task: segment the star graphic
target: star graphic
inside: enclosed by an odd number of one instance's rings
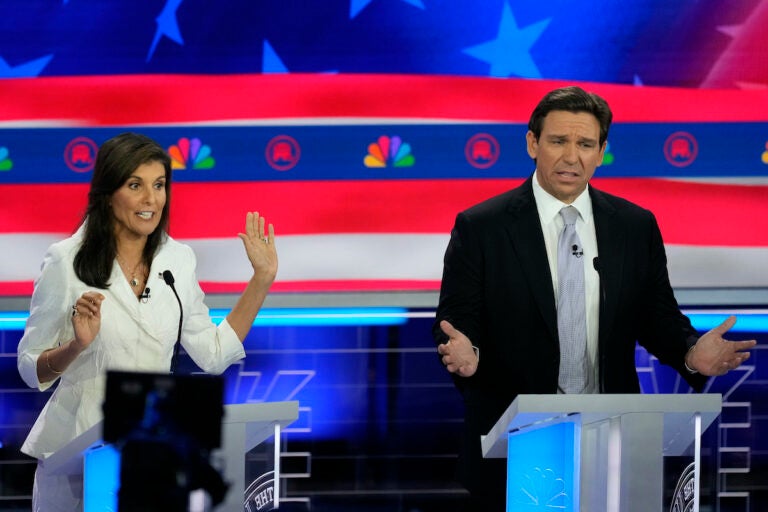
[[[751,89],[761,84],[768,85],[768,74],[763,57],[765,48],[768,43],[768,35],[764,28],[768,20],[768,2],[758,2],[754,9],[741,24],[733,25],[724,25],[716,27],[719,32],[730,37],[730,41],[709,70],[706,77],[698,87],[705,88],[728,88]]]
[[[737,88],[743,90],[768,90],[768,84],[761,83],[749,82],[736,81],[734,83]]]
[[[54,56],[52,54],[15,66],[11,66],[0,56],[0,78],[12,78],[37,77]]]
[[[549,23],[549,18],[522,29],[518,27],[509,4],[505,2],[496,39],[485,43],[464,49],[464,52],[491,65],[490,76],[503,77],[516,76],[530,78],[541,78],[541,74],[530,54],[530,49],[538,39]]]
[[[156,19],[158,26],[146,60],[148,63],[151,59],[161,37],[165,36],[181,45],[184,44],[176,17],[176,12],[183,0],[166,0],[166,4]]]
[[[722,25],[724,26],[719,26],[715,29],[723,34],[728,36],[732,39],[737,38],[742,30],[742,25]]]
[[[354,18],[357,14],[369,4],[374,0],[351,0],[350,7],[350,19]],[[409,4],[424,10],[426,9],[421,0],[400,0]]]
[[[288,73],[289,71],[277,54],[269,42],[265,39],[263,46],[262,69],[262,73]]]

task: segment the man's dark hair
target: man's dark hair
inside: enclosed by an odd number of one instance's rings
[[[589,93],[577,86],[568,86],[550,91],[538,104],[531,115],[527,128],[533,133],[534,137],[538,142],[542,129],[544,119],[551,111],[565,111],[575,113],[584,112],[594,115],[600,126],[600,136],[599,143],[601,147],[607,139],[612,117],[612,113],[606,101],[595,93]]]

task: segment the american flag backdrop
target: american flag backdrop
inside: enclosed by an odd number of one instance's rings
[[[768,1],[707,1],[564,2],[404,0],[244,1],[157,0],[132,2],[8,0],[0,4],[0,295],[30,295],[46,246],[76,230],[84,205],[96,146],[121,131],[140,131],[158,140],[175,159],[171,235],[193,246],[199,258],[199,277],[208,293],[240,290],[250,270],[238,238],[246,211],[258,210],[275,224],[281,261],[275,291],[437,290],[443,254],[456,212],[518,184],[534,170],[523,145],[527,119],[539,98],[553,87],[576,83],[607,98],[616,116],[606,157],[593,183],[655,211],[667,246],[673,283],[677,287],[768,287],[768,64],[765,60]]]

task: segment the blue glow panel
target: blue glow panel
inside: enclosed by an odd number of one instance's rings
[[[13,330],[23,331],[29,315],[27,311],[20,311],[18,312],[0,312],[0,330],[5,331],[15,331]]]
[[[118,510],[118,494],[120,478],[120,452],[111,445],[107,445],[89,450],[85,453],[84,476],[84,512],[93,512],[114,511]]]
[[[372,307],[368,308],[301,308],[263,309],[253,323],[253,327],[282,326],[323,326],[366,325],[402,325],[408,322],[407,308],[395,307]],[[768,314],[760,313],[738,312],[736,325],[729,332],[768,333]],[[728,317],[728,313],[687,313],[695,329],[703,333],[718,325]],[[25,310],[12,312],[0,312],[0,331],[24,330],[28,314]],[[210,316],[217,325],[229,314],[229,309],[210,309]]]
[[[512,433],[508,438],[507,488],[507,511],[519,512],[545,510],[556,510],[564,512],[578,512],[580,495],[580,425],[569,421],[539,428]]]
[[[262,309],[252,325],[256,327],[281,326],[316,326],[383,325],[404,325],[408,320],[406,308],[390,307],[373,307],[369,308],[306,308]],[[0,312],[0,330],[23,330],[29,315],[27,311],[18,311],[14,312]],[[210,309],[209,313],[214,323],[219,324],[229,313],[230,309]]]
[[[262,309],[253,323],[253,327],[266,326],[316,326],[373,325],[401,325],[407,322],[406,309],[394,307],[374,307],[370,308],[306,308]],[[215,323],[220,323],[230,311],[229,309],[210,309],[210,315]]]
[[[728,332],[742,332],[763,333],[768,332],[768,314],[760,314],[738,313],[733,313],[737,318],[737,322]],[[732,313],[697,313],[688,315],[695,329],[702,333],[706,332],[719,325],[729,317]]]

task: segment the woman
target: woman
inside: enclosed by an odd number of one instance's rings
[[[139,134],[124,133],[107,141],[99,148],[83,223],[72,237],[51,245],[44,259],[41,274],[35,284],[28,322],[18,348],[18,370],[28,386],[44,391],[61,380],[32,428],[21,451],[42,460],[101,420],[106,370],[166,372],[170,369],[178,332],[179,305],[172,289],[163,279],[163,272],[171,271],[183,309],[182,345],[197,365],[207,372],[217,374],[245,355],[243,343],[277,273],[277,257],[272,223],[264,236],[265,221],[258,213],[247,213],[245,233],[239,233],[254,273],[230,314],[218,327],[212,323],[195,275],[196,259],[191,249],[166,235],[169,216],[171,173],[170,158],[156,142]],[[38,465],[33,493],[33,510],[76,510],[82,507],[82,478],[50,476]]]

